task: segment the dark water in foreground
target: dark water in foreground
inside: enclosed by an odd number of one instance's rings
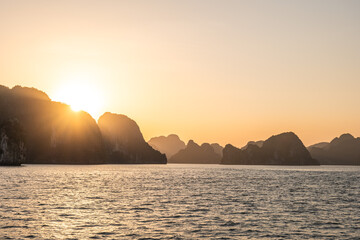
[[[268,239],[305,239],[309,238],[332,239],[360,239],[360,167],[323,166],[319,167],[231,166],[207,165],[110,165],[88,166],[28,165],[21,167],[0,167],[0,239],[30,239],[140,239],[144,238],[159,239]]]

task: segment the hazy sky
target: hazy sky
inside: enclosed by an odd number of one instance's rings
[[[100,106],[91,114],[97,117],[106,111],[122,113],[136,120],[147,140],[154,136],[176,133],[185,141],[230,143],[240,147],[250,140],[259,140],[284,131],[294,131],[307,145],[320,141],[328,141],[344,132],[360,135],[360,1],[337,0],[265,1],[196,0],[160,1],[105,1],[77,0],[59,1],[0,0],[0,84],[11,87],[18,85],[35,87],[47,92],[52,99],[61,100],[75,86],[83,86],[84,90],[78,94],[86,99],[86,92],[91,93]]]

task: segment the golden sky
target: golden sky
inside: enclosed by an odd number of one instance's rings
[[[64,101],[77,109],[87,110],[96,118],[106,111],[125,114],[137,121],[146,140],[154,136],[176,133],[185,141],[192,139],[199,143],[206,142],[230,143],[240,147],[250,140],[259,140],[284,131],[294,131],[306,145],[329,140],[347,131],[360,137],[360,1],[305,0],[299,1],[217,1],[210,0],[160,1],[112,1],[74,0],[56,1],[0,0],[0,84],[12,87],[16,85],[35,87],[44,91],[54,100]]]

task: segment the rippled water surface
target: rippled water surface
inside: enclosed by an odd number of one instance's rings
[[[252,239],[256,238],[293,239],[319,238],[324,239],[360,239],[360,168],[328,166],[312,167],[227,166],[211,165],[171,165],[109,165],[87,166],[31,165],[19,167],[0,167],[0,239],[23,239],[27,238],[40,239],[162,239]]]

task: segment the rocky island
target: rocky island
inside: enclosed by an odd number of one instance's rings
[[[252,165],[320,165],[317,161],[312,158],[309,152],[298,137],[293,132],[288,132],[273,136],[263,142],[250,142],[242,149],[237,148],[229,144],[225,146],[223,153],[223,157],[220,164],[229,164]]]
[[[153,148],[161,152],[162,153],[166,154],[167,158],[168,159],[169,159],[175,154],[186,147],[185,143],[175,134],[171,134],[166,137],[167,136],[152,137],[148,142]]]
[[[124,115],[111,113],[107,112],[99,118],[98,123],[102,134],[109,163],[136,164],[166,164],[167,160],[166,156],[158,151],[153,149],[144,139],[139,127],[134,120],[131,119]]]
[[[313,158],[317,159],[322,165],[360,165],[360,137],[356,138],[348,133],[347,133],[333,139],[330,143],[324,142],[312,145],[308,147],[308,149]]]
[[[219,164],[221,159],[221,155],[215,152],[214,148],[208,143],[204,143],[200,146],[197,144],[192,140],[190,140],[187,145],[186,148],[181,150],[170,158],[168,162],[171,163],[184,163],[205,164]]]
[[[100,121],[104,135],[104,137],[98,125],[91,115],[83,111],[76,112],[72,111],[68,105],[61,103],[52,101],[45,93],[34,88],[30,88],[17,86],[11,89],[0,85],[0,124],[13,120],[17,120],[19,127],[15,129],[23,129],[23,140],[20,141],[10,135],[8,128],[2,128],[1,135],[1,162],[9,162],[9,159],[17,164],[21,163],[42,164],[95,164],[118,163],[166,163],[166,157],[153,149],[144,141],[141,133],[136,123],[123,115],[119,116],[105,114]],[[112,137],[118,139],[117,146],[113,145]],[[14,154],[10,154],[9,147],[16,150]],[[110,132],[106,131],[107,127],[115,127]],[[109,149],[117,149],[120,151],[109,151]],[[18,130],[13,130],[18,134]],[[26,148],[26,156],[24,154]]]

